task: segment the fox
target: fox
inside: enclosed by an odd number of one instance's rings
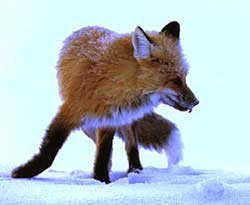
[[[183,158],[183,145],[180,132],[176,125],[169,120],[154,112],[153,113],[147,114],[143,117],[133,122],[131,125],[133,133],[129,133],[129,130],[126,125],[118,128],[117,129],[115,134],[125,142],[125,148],[129,165],[127,173],[133,172],[134,173],[140,173],[143,167],[140,161],[139,155],[138,146],[139,145],[146,149],[154,150],[160,153],[164,151],[167,156],[168,162],[168,167],[170,168],[174,165],[178,164]],[[84,125],[81,128],[85,135],[89,137],[95,144],[97,143],[96,136],[96,128],[85,128]],[[111,169],[112,163],[111,157],[110,155],[109,164],[109,170]]]
[[[180,24],[175,20],[166,25],[159,31],[145,31],[138,25],[132,33],[121,34],[99,26],[88,26],[73,32],[64,42],[57,63],[57,75],[62,103],[47,129],[43,138],[38,152],[30,160],[14,169],[10,175],[14,178],[31,178],[39,174],[51,166],[57,154],[72,131],[83,125],[85,127],[96,128],[96,153],[93,171],[93,178],[105,183],[110,183],[108,168],[112,147],[112,141],[118,127],[126,126],[129,136],[133,134],[131,123],[153,112],[155,108],[162,102],[167,104],[181,111],[191,111],[199,102],[187,84],[186,78],[189,68],[183,54],[180,42]],[[129,150],[133,156],[134,150]]]

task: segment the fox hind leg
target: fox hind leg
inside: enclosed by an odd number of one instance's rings
[[[74,123],[69,123],[68,119],[65,115],[64,111],[64,107],[62,106],[60,110],[56,116],[51,123],[47,130],[44,138],[40,147],[38,154],[34,155],[33,158],[26,163],[16,168],[12,171],[12,177],[17,178],[30,178],[35,176],[39,174],[45,170],[49,167],[50,167],[56,156],[59,150],[62,146],[66,140],[71,130],[76,127],[72,124]]]
[[[125,148],[129,164],[128,173],[133,172],[139,173],[143,168],[140,161],[139,154],[137,138],[135,131],[131,125],[129,125],[121,128],[120,136],[121,135],[123,135],[123,139],[125,139]]]

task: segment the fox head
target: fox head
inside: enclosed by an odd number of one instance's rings
[[[132,35],[133,55],[140,67],[141,73],[139,78],[146,89],[144,90],[145,94],[154,93],[159,93],[160,99],[164,104],[167,104],[181,111],[192,111],[192,108],[199,103],[199,102],[187,84],[186,79],[188,71],[188,66],[183,56],[180,41],[180,27],[179,23],[174,21],[168,24],[159,32],[154,32],[146,34],[141,27],[137,27]]]

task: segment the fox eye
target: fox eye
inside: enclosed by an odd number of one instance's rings
[[[169,62],[165,61],[161,63],[163,63],[163,64],[168,66],[169,64]]]
[[[156,63],[163,65],[170,66],[168,65],[172,65],[172,64],[165,60],[155,57],[151,57],[151,62]]]
[[[177,79],[173,79],[172,82],[176,85],[182,85],[182,80],[179,78],[175,78]]]
[[[155,57],[152,57],[151,60],[151,62],[156,63],[167,65],[169,65],[169,62],[163,60]]]
[[[153,57],[151,58],[151,62],[156,63],[161,63],[161,60],[159,58]]]

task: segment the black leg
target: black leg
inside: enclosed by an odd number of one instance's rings
[[[110,128],[106,128],[104,129],[97,129],[97,133],[96,150],[96,156],[94,166],[94,175],[93,173],[94,178],[102,182],[109,183],[110,183],[109,174],[109,165],[111,154],[112,149],[112,145],[113,137],[115,133],[115,129]]]
[[[16,168],[12,171],[12,177],[17,178],[30,178],[35,176],[39,174],[49,167],[50,167],[55,157],[70,133],[72,129],[72,127],[66,124],[63,116],[60,111],[50,125],[47,131],[42,143],[38,154],[34,155],[34,157],[26,163]]]
[[[123,135],[126,136],[125,148],[126,150],[128,161],[129,164],[128,173],[131,172],[140,172],[138,171],[143,169],[143,168],[140,161],[138,147],[136,134],[134,130],[131,126],[125,126],[123,130]]]
[[[128,151],[127,152],[129,164],[128,173],[133,172],[139,173],[139,170],[142,170],[143,168],[140,161],[139,156],[138,148],[136,147],[130,147],[132,148]]]

